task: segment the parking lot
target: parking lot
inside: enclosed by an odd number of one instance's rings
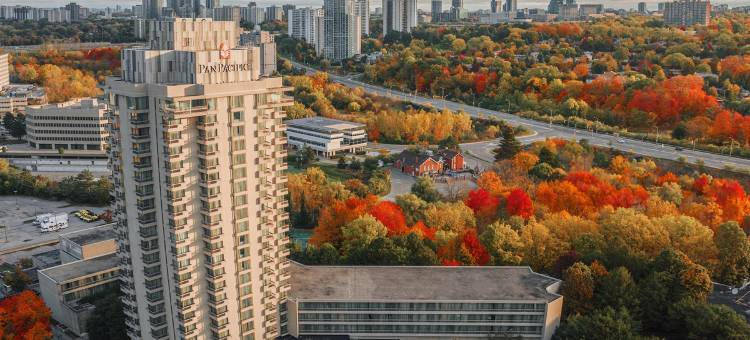
[[[96,207],[71,204],[64,201],[54,201],[22,196],[0,196],[0,225],[6,226],[6,230],[0,229],[0,262],[2,262],[2,255],[16,251],[49,244],[57,241],[58,235],[71,232],[90,228],[104,222],[99,221],[88,224],[71,214],[80,209],[88,209],[97,214],[102,213],[108,207]],[[32,224],[33,219],[37,215],[45,213],[57,213],[65,212],[70,214],[68,217],[69,227],[58,231],[42,233],[39,227]]]

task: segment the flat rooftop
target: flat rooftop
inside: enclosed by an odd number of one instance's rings
[[[496,267],[482,266],[307,266],[292,261],[290,266],[291,280],[290,299],[333,301],[337,300],[364,301],[382,300],[415,301],[423,300],[428,301],[498,301],[519,300],[554,301],[562,296],[556,294],[558,279],[533,272],[529,267],[513,266]]]
[[[54,249],[48,251],[39,253],[32,255],[33,262],[38,262],[41,266],[40,270],[52,267],[61,264],[60,251],[59,249]]]
[[[363,129],[366,125],[364,124],[334,119],[322,117],[306,117],[308,118],[303,118],[285,121],[287,125],[306,129],[327,132],[337,132],[355,129]]]
[[[61,235],[61,237],[65,238],[76,244],[82,246],[116,238],[116,234],[113,229],[114,223],[109,223],[100,226],[83,230]],[[77,218],[71,215],[69,218]]]
[[[56,282],[60,283],[77,278],[112,269],[117,270],[119,259],[115,253],[105,255],[84,260],[77,261],[46,269],[39,271],[41,273],[49,277]]]

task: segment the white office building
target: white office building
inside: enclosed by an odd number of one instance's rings
[[[323,32],[320,28],[323,24],[324,13],[322,8],[317,8],[306,7],[302,8],[290,9],[287,14],[288,20],[288,35],[293,38],[305,40],[309,44],[315,47],[316,51],[321,52],[323,45]]]
[[[324,57],[334,62],[338,62],[344,59],[350,58],[360,53],[361,49],[361,21],[359,17],[355,15],[355,4],[354,0],[325,0],[323,9],[324,11],[324,43],[323,47]]]
[[[360,21],[360,34],[364,35],[369,36],[370,32],[369,28],[370,22],[370,0],[355,0],[355,15],[359,17]]]
[[[209,19],[174,19],[149,22],[150,48],[124,49],[121,77],[108,77],[103,89],[110,102],[112,135],[110,156],[114,185],[116,230],[118,238],[127,333],[131,339],[274,339],[285,332],[280,321],[285,316],[280,307],[286,299],[289,277],[287,256],[289,251],[286,175],[286,143],[283,107],[294,103],[283,94],[290,89],[283,86],[282,78],[261,77],[259,47],[237,47],[240,30],[236,22],[216,22]]]
[[[39,106],[31,106],[26,109],[26,137],[30,146],[37,149],[55,150],[59,149],[70,150],[90,150],[101,151],[105,150],[109,137],[109,132],[107,128],[108,120],[106,116],[107,105],[94,98],[73,100],[69,102]]]
[[[324,339],[348,338],[357,339],[399,339],[403,340],[450,339],[527,339],[550,340],[560,321],[563,299],[558,293],[561,281],[532,271],[529,267],[501,267],[479,266],[452,267],[364,266],[307,266],[291,263],[291,290],[287,302],[289,334],[297,338]]]
[[[412,28],[417,26],[417,7],[416,0],[383,0],[383,29],[384,35],[394,31],[399,32],[411,32]]]
[[[348,152],[352,153],[359,151],[364,150],[367,145],[367,137],[364,124],[350,122],[321,117],[310,117],[287,121],[287,133],[290,145],[296,148],[302,148],[309,147],[319,154],[329,157]]]

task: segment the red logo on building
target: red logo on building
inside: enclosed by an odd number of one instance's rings
[[[219,53],[220,59],[230,59],[231,57],[231,50],[223,43],[221,43],[219,47]]]

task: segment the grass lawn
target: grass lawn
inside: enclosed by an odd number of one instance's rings
[[[288,170],[291,173],[298,173],[303,172],[306,168],[313,167],[317,167],[321,169],[327,176],[330,180],[339,181],[343,182],[349,179],[356,178],[356,176],[349,171],[340,169],[334,164],[314,163],[306,167],[300,168],[294,163],[290,162]]]

